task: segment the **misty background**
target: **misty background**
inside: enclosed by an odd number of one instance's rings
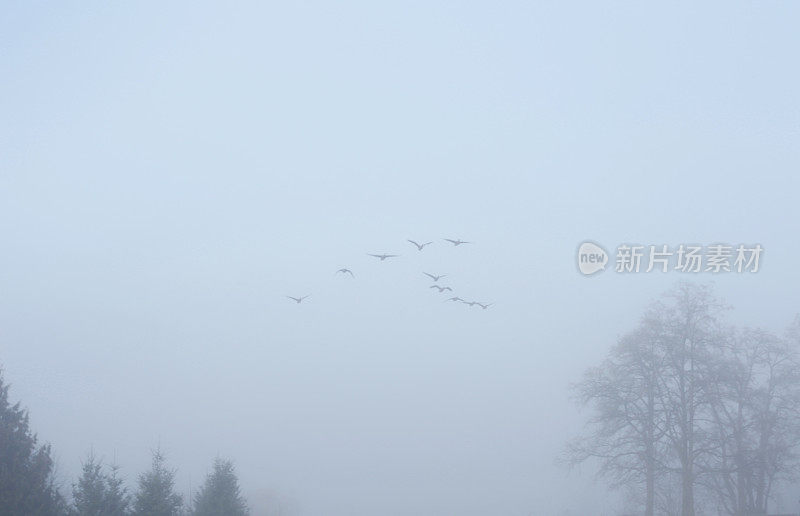
[[[798,123],[797,4],[681,3],[662,8],[624,3],[324,3],[98,2],[10,3],[0,10],[0,360],[14,399],[22,400],[41,439],[52,443],[65,486],[74,480],[88,451],[117,461],[130,481],[150,464],[150,450],[160,446],[178,471],[178,488],[185,492],[201,483],[214,456],[232,457],[253,513],[356,515],[614,514],[620,503],[586,468],[570,473],[553,463],[568,437],[579,431],[585,418],[569,399],[568,387],[637,321],[645,305],[685,274],[603,274],[586,279],[575,270],[577,244],[591,238],[613,252],[618,244],[760,243],[765,249],[758,274],[699,274],[691,280],[715,282],[718,294],[736,307],[729,319],[781,331],[799,311]],[[497,304],[486,311],[443,302],[421,271],[444,273],[457,294]],[[365,254],[384,252],[403,255],[382,263]],[[454,248],[440,238],[461,238],[476,244]],[[419,253],[405,239],[436,242]],[[333,274],[340,267],[352,268],[356,279]],[[312,295],[299,306],[284,296]]]

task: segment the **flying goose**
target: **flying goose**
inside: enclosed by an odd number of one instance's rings
[[[432,242],[428,242],[424,243],[421,244],[413,240],[406,240],[411,243],[416,247],[418,251],[422,251],[425,246],[432,244]]]
[[[446,277],[446,275],[435,275],[425,272],[422,273],[433,279],[434,282],[436,282],[440,279],[444,277]]]
[[[372,256],[378,258],[382,261],[383,261],[388,258],[397,257],[400,255],[379,254],[381,255],[375,254],[370,254],[368,253],[369,256]]]
[[[346,274],[350,274],[354,279],[354,275],[353,273],[350,269],[346,268],[342,268],[338,270],[337,269],[336,274],[341,273]]]
[[[444,287],[437,285],[433,285],[428,288],[434,288],[438,289],[439,293],[443,292],[444,291],[451,291],[452,293],[452,289],[449,287]]]
[[[458,246],[462,244],[470,244],[473,242],[463,241],[459,239],[454,240],[452,239],[442,239],[451,243],[455,246]]]
[[[305,299],[311,296],[307,295],[305,296],[300,297],[286,296],[286,297],[293,300],[298,304],[299,304]]]

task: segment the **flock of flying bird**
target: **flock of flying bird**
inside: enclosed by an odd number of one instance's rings
[[[429,277],[433,280],[434,284],[429,287],[431,289],[437,289],[439,293],[447,291],[452,293],[453,289],[448,286],[443,286],[438,283],[440,279],[447,276],[443,274],[439,275],[423,272],[423,274]],[[492,303],[483,303],[475,301],[468,301],[457,296],[453,296],[445,300],[447,302],[460,302],[472,307],[476,305],[485,310],[494,304]],[[388,259],[398,257],[401,255],[387,254],[374,254],[366,253],[370,256],[377,258],[382,262]],[[427,246],[434,242],[419,243],[409,239],[408,242],[414,246],[418,251],[422,251]],[[465,244],[471,244],[471,242],[465,241],[458,239],[443,239],[456,247]],[[355,279],[354,273],[348,268],[339,268],[335,274],[349,275]],[[299,296],[301,297],[285,296],[299,304],[311,295]]]

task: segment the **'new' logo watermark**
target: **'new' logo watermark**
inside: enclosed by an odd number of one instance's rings
[[[592,242],[584,242],[579,247],[577,255],[578,261],[578,268],[581,273],[585,275],[590,275],[600,271],[604,270],[609,258],[607,253],[603,248]]]

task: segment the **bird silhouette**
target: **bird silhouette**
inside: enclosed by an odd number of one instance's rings
[[[451,291],[452,293],[452,289],[449,287],[444,287],[437,285],[433,285],[428,288],[434,288],[438,289],[439,293],[443,292],[444,291]]]
[[[430,277],[434,282],[438,282],[438,280],[444,277],[446,277],[446,275],[435,275],[425,272],[422,273]]]
[[[400,255],[379,254],[381,255],[375,254],[370,254],[368,253],[369,256],[372,256],[378,258],[382,261],[386,260],[388,258],[398,257]]]
[[[462,244],[470,244],[473,242],[463,241],[459,239],[454,240],[452,239],[442,239],[451,243],[455,246],[458,246]]]
[[[413,240],[407,240],[407,241],[414,245],[417,249],[418,251],[422,251],[425,246],[432,244],[432,242],[428,242],[421,244]]]
[[[484,303],[477,302],[479,303],[475,303],[483,309],[485,310],[486,309],[493,305],[495,303],[482,304]]]
[[[342,268],[338,270],[337,269],[336,274],[341,273],[346,274],[350,274],[354,279],[354,275],[353,273],[350,269],[346,268]]]
[[[471,307],[477,304],[479,304],[475,301],[470,301],[462,300],[463,303],[468,305]]]
[[[454,296],[456,297],[452,297],[446,300],[445,301],[445,302],[452,301],[456,302],[460,301],[464,302],[463,301],[460,297]]]
[[[305,299],[311,296],[307,295],[305,296],[300,297],[286,296],[286,297],[293,300],[298,304],[299,304]]]

